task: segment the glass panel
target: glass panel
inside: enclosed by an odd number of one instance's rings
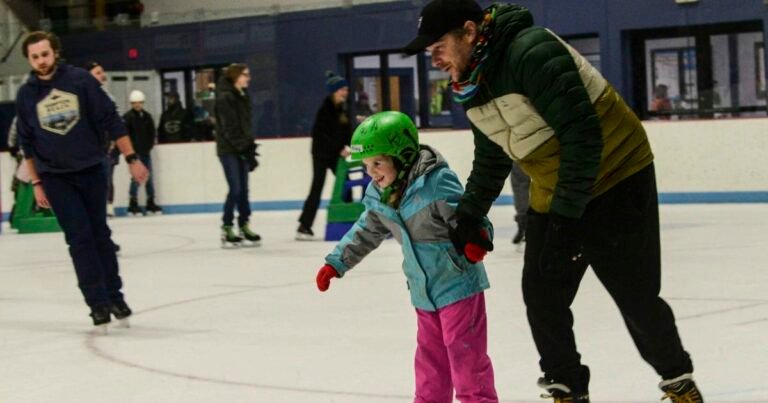
[[[589,38],[579,38],[566,40],[570,45],[581,54],[599,71],[601,70],[600,51],[600,41],[598,37],[593,37]]]
[[[440,70],[431,66],[431,53],[427,52],[425,56],[427,59],[427,65],[430,66],[428,70],[428,84],[430,127],[453,127],[452,110],[452,92],[450,84],[450,75],[446,72]]]
[[[353,59],[353,71],[352,75],[353,79],[351,96],[353,107],[352,113],[354,114],[358,123],[362,122],[366,117],[379,111],[383,102],[381,91],[382,87],[380,73],[380,59],[378,55],[372,56],[358,56]]]
[[[392,54],[388,55],[389,68],[387,72],[389,77],[390,95],[390,102],[391,110],[395,110],[400,111],[410,116],[415,122],[418,127],[420,124],[418,117],[418,87],[417,56],[403,57],[403,54]]]
[[[163,95],[166,96],[171,93],[177,93],[182,106],[186,108],[185,101],[186,103],[186,91],[184,83],[184,71],[174,71],[172,72],[166,72],[162,74]],[[165,109],[167,104],[167,100],[165,98],[163,104]]]
[[[669,119],[669,112],[676,110],[694,110],[698,108],[698,100],[695,38],[690,37],[645,40],[646,59],[648,111],[652,114]]]
[[[216,77],[215,68],[204,68],[193,71],[193,80],[194,104],[192,112],[193,120],[193,132],[191,138],[194,141],[213,141],[214,123],[215,89]]]
[[[750,32],[736,35],[736,41],[738,49],[737,55],[739,63],[738,101],[740,106],[748,107],[761,106],[766,106],[765,91],[765,71],[763,50],[763,34],[760,32]]]
[[[730,78],[732,73],[730,58],[732,51],[730,44],[730,35],[715,35],[710,38],[710,47],[712,51],[712,90],[706,89],[702,91],[702,98],[707,97],[711,95],[712,107],[715,110],[739,106],[732,103],[732,94],[730,82]],[[724,111],[720,111],[715,113],[714,117],[728,117],[733,115]]]

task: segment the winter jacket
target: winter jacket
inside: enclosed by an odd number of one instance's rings
[[[517,5],[497,5],[497,19],[478,93],[464,105],[472,125],[475,147],[473,167],[467,185],[467,190],[458,207],[460,213],[475,217],[484,216],[503,187],[514,159],[531,178],[530,205],[533,210],[543,213],[553,211],[565,216],[577,218],[581,216],[588,202],[651,163],[653,158],[646,134],[639,120],[615,90],[584,57],[549,30],[533,25],[533,18],[527,9]]]
[[[100,83],[85,70],[63,64],[58,66],[56,71],[50,80],[41,80],[34,74],[30,74],[28,81],[19,89],[16,102],[18,119],[17,128],[20,142],[26,158],[33,158],[37,172],[65,173],[76,172],[103,163],[105,159],[106,142],[105,133],[114,141],[128,133],[114,103],[101,88]]]
[[[192,119],[188,111],[184,109],[180,102],[176,102],[167,106],[167,109],[161,115],[157,131],[158,135],[158,139],[160,143],[186,142],[190,140],[192,133]]]
[[[238,91],[228,79],[222,78],[219,82],[216,89],[216,99],[214,108],[216,120],[216,131],[215,135],[218,155],[229,154],[242,154],[254,143],[251,124],[251,102],[247,91]]]
[[[352,132],[352,128],[346,108],[346,104],[335,105],[332,100],[332,96],[328,95],[324,100],[316,115],[312,130],[312,155],[320,157],[338,157],[343,148],[350,143]]]
[[[390,234],[401,244],[404,257],[402,267],[406,277],[412,304],[418,309],[433,311],[489,288],[489,284],[483,263],[472,264],[463,256],[458,254],[449,238],[449,227],[453,225],[454,208],[463,192],[460,182],[441,155],[431,147],[422,145],[419,157],[408,177],[408,185],[397,210],[380,201],[380,191],[373,182],[368,186],[363,200],[366,210],[325,260],[342,276],[356,265]],[[490,223],[486,220],[486,226],[492,235]]]
[[[146,111],[142,110],[141,112],[132,109],[123,115],[126,127],[129,133],[135,152],[139,155],[145,156],[150,154],[156,140],[156,132],[152,115]]]

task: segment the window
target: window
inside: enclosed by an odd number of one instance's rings
[[[645,118],[662,119],[714,118],[748,116],[766,116],[765,75],[764,49],[762,28],[760,22],[744,22],[744,23],[707,26],[682,27],[678,29],[635,31],[630,34],[633,40],[633,59],[644,59],[644,63],[633,63],[645,72],[634,72],[640,83],[635,83],[635,105],[642,105],[641,116]]]

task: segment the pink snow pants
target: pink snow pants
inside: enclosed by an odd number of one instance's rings
[[[435,312],[416,309],[418,322],[417,343],[415,363],[416,389],[414,403],[453,403],[453,391],[455,387],[457,399],[463,403],[485,403],[498,402],[494,384],[493,368],[487,352],[487,322],[484,295],[482,292],[444,307]]]

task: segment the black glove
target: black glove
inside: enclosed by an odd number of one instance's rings
[[[581,220],[567,217],[551,212],[548,216],[549,220],[545,240],[539,260],[540,266],[539,265],[540,272],[543,277],[555,280],[559,280],[565,277],[577,267],[582,264],[583,259],[582,252],[582,237]]]
[[[475,218],[459,214],[457,217],[457,227],[449,229],[449,236],[457,252],[462,255],[466,255],[466,249],[468,244],[473,244],[489,252],[493,250],[493,244],[488,235],[486,229],[482,226],[482,221]],[[475,253],[469,253],[472,255]]]
[[[257,168],[259,164],[256,156],[259,155],[257,151],[258,144],[254,143],[250,143],[247,147],[240,151],[239,155],[241,159],[247,163],[249,171],[253,171]]]

